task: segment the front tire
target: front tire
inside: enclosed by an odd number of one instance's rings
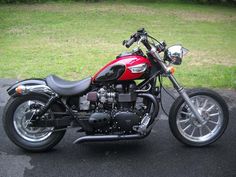
[[[224,132],[227,127],[229,118],[229,114],[227,105],[221,96],[217,93],[211,90],[205,89],[196,89],[187,93],[191,100],[198,110],[204,119],[204,121],[202,124],[197,121],[194,115],[188,106],[185,102],[182,97],[178,97],[171,107],[169,117],[169,122],[170,128],[174,136],[181,142],[187,145],[192,146],[199,147],[208,145],[214,142],[220,138]]]
[[[5,107],[3,115],[3,125],[6,133],[10,140],[18,146],[25,150],[35,152],[39,152],[46,151],[52,148],[57,144],[58,144],[65,134],[65,130],[56,132],[46,132],[48,130],[54,129],[54,127],[47,128],[43,128],[35,127],[37,128],[28,127],[25,125],[27,121],[25,114],[29,110],[28,105],[37,102],[37,104],[45,105],[48,99],[48,98],[43,95],[36,94],[27,95],[18,97],[11,97],[8,101],[7,105]],[[44,131],[45,133],[40,133]]]

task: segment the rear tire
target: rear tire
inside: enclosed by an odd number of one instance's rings
[[[192,112],[188,107],[182,97],[178,97],[171,107],[169,115],[169,125],[171,130],[173,134],[178,140],[186,145],[200,147],[208,145],[214,142],[220,138],[223,134],[227,127],[229,118],[229,114],[227,105],[221,96],[217,93],[211,90],[207,89],[194,89],[187,93],[190,98],[201,114],[205,120],[204,124],[200,124],[196,119]]]
[[[32,95],[28,95],[17,97],[11,97],[5,107],[3,114],[3,125],[6,133],[10,140],[18,146],[25,150],[33,152],[40,152],[49,150],[55,146],[57,144],[58,144],[63,137],[66,131],[65,130],[56,132],[50,132],[47,134],[42,134],[42,136],[37,138],[38,134],[28,133],[30,132],[29,128],[25,128],[25,133],[23,128],[19,129],[17,128],[15,118],[16,117],[15,113],[18,107],[26,102],[31,101],[29,100],[39,101],[39,102],[44,104],[46,103],[48,99],[46,96],[38,94],[30,94]],[[22,112],[18,108],[18,112]],[[22,119],[24,120],[23,118],[25,117],[23,114]],[[32,137],[36,136],[36,138]]]

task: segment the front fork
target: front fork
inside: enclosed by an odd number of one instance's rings
[[[197,109],[192,102],[186,92],[183,87],[181,87],[175,78],[169,71],[169,70],[161,58],[157,50],[153,47],[151,50],[151,54],[157,59],[157,61],[162,67],[166,74],[167,72],[168,76],[168,77],[172,83],[174,88],[175,88],[185,101],[195,116],[199,123],[204,123],[204,119],[203,118],[200,114]]]
[[[194,105],[192,101],[190,99],[183,87],[180,86],[175,78],[172,74],[169,74],[168,77],[172,83],[174,87],[182,97],[185,101],[195,116],[196,118],[201,124],[204,123],[204,119],[203,118],[200,114],[197,109]]]

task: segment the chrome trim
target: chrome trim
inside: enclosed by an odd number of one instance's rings
[[[55,94],[55,92],[49,87],[45,85],[38,85],[28,86],[20,85],[22,86],[19,86],[15,89],[17,92],[17,88],[20,87],[22,91],[22,94],[28,94],[30,92],[43,92],[51,94]]]
[[[152,47],[150,52],[151,52],[152,55],[157,61],[161,66],[165,72],[166,73],[168,73],[168,69],[163,60],[159,54],[156,48],[157,47]]]
[[[137,43],[139,49],[140,48],[140,44],[143,40],[147,39],[145,38],[147,37],[142,35]]]
[[[83,136],[77,139],[73,142],[74,144],[87,142],[91,142],[106,141],[115,141],[122,140],[139,139],[144,138],[149,134],[144,135],[136,134],[131,134],[129,135],[99,135],[87,136]]]
[[[141,121],[140,125],[137,125],[133,126],[133,130],[136,131],[142,135],[146,135],[144,134],[148,133],[147,128],[151,119],[151,115],[150,117],[149,114],[146,114],[142,120]]]
[[[190,98],[193,103],[199,112],[204,118],[204,122],[200,123],[196,120],[195,116],[189,107],[187,107],[185,103],[182,104],[179,109],[177,115],[177,127],[180,133],[187,139],[191,141],[199,143],[207,141],[217,136],[223,125],[223,111],[221,107],[216,100],[208,96],[204,95],[197,95]]]
[[[147,89],[143,90],[135,90],[136,93],[141,92],[141,93],[150,91],[151,87],[152,87],[151,84],[148,84],[149,87]]]
[[[30,106],[33,104],[40,104],[41,106],[45,106],[45,104],[37,100],[29,100],[25,102],[24,102],[18,106],[14,113],[13,118],[13,120],[14,128],[18,135],[25,140],[31,142],[31,143],[40,142],[46,140],[52,133],[53,127],[45,127],[47,128],[41,127],[30,127],[28,126],[30,122],[31,118],[27,120],[26,113],[30,111],[34,112],[37,110],[30,110]]]
[[[142,64],[138,64],[133,66],[128,67],[129,70],[133,73],[141,73],[145,72],[147,68],[147,64],[145,63],[140,63]]]
[[[179,93],[185,101],[195,116],[196,118],[199,122],[200,123],[202,124],[204,121],[203,117],[202,116],[199,112],[197,108],[193,103],[187,94],[184,89],[182,89],[178,91]]]
[[[174,64],[178,64],[177,65],[181,64],[183,56],[187,54],[188,53],[188,49],[185,48],[181,45],[174,45],[170,47],[166,50],[166,55],[168,55],[164,57],[170,62]]]
[[[180,45],[174,45],[170,47],[167,49],[167,51],[168,57],[172,59],[170,60],[174,60],[173,61],[177,58],[178,58],[182,59],[183,55],[182,46]]]

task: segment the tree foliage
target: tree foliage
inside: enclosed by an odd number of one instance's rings
[[[70,2],[74,1],[83,2],[93,2],[110,1],[118,1],[116,0],[0,0],[0,3],[42,3],[50,1],[59,2]],[[236,0],[166,0],[170,2],[172,1],[175,2],[193,2],[203,4],[232,4],[236,5]],[[130,0],[117,0],[119,1],[123,1],[140,2],[163,2],[163,0],[134,0],[136,1]]]
[[[195,0],[195,2],[202,3],[208,4],[206,3],[210,4],[214,4],[219,3],[217,4],[222,3],[226,3],[235,4],[236,2],[236,0]]]

